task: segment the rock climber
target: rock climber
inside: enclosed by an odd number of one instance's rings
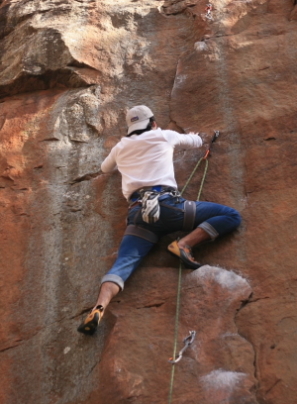
[[[102,173],[108,173],[118,169],[122,176],[122,191],[129,204],[127,227],[120,245],[117,258],[111,269],[103,276],[97,301],[94,307],[79,327],[78,331],[91,336],[95,332],[106,309],[111,300],[124,288],[124,284],[161,236],[178,231],[188,231],[187,235],[173,242],[168,246],[168,250],[182,261],[186,268],[196,269],[202,266],[193,257],[192,248],[207,240],[213,240],[234,230],[240,225],[241,218],[238,212],[232,208],[211,202],[188,201],[182,197],[178,191],[174,173],[173,156],[174,148],[179,147],[185,149],[201,148],[203,141],[198,133],[180,134],[172,130],[163,130],[159,128],[152,112],[147,106],[142,105],[134,107],[127,112],[126,119],[128,127],[128,134],[119,141],[112,149],[101,165]]]

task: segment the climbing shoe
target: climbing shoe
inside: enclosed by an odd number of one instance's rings
[[[173,254],[179,257],[183,263],[184,263],[187,268],[196,269],[200,267],[201,265],[200,263],[196,262],[192,254],[191,248],[189,246],[185,247],[182,247],[178,246],[178,242],[174,241],[168,246],[168,250]]]
[[[102,317],[103,312],[104,308],[100,305],[99,305],[91,311],[83,322],[77,329],[77,331],[87,335],[93,335],[95,332],[97,328]]]

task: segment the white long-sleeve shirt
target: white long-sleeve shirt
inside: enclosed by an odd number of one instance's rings
[[[122,193],[127,200],[133,192],[143,187],[161,185],[177,188],[174,172],[173,157],[174,147],[189,148],[197,148],[201,147],[203,142],[199,135],[195,134],[189,134],[183,135],[171,130],[163,130],[159,128],[144,133],[140,135],[134,135],[122,138],[120,142],[116,144],[101,165],[102,172],[106,173],[114,171],[117,167],[122,176]]]

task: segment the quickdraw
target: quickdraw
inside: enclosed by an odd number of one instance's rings
[[[188,346],[192,344],[194,340],[196,335],[196,331],[189,331],[189,336],[188,336],[183,340],[184,344],[184,347],[180,350],[178,355],[176,358],[176,359],[171,358],[167,361],[173,365],[179,362],[182,358],[183,354],[186,350],[188,347]]]
[[[205,17],[208,19],[213,20],[213,14],[212,16],[213,7],[211,3],[208,3],[206,6],[205,10],[206,12]]]
[[[218,137],[220,133],[218,130],[215,130],[214,133],[211,143],[211,144],[215,142]],[[205,156],[202,158],[206,160],[210,152],[210,146],[206,152]]]

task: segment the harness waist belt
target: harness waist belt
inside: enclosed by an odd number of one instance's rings
[[[147,191],[164,192],[177,191],[175,188],[167,186],[157,185],[156,186],[142,187],[137,190],[129,197],[129,201],[133,202],[140,198],[141,196],[140,192],[143,191]]]

